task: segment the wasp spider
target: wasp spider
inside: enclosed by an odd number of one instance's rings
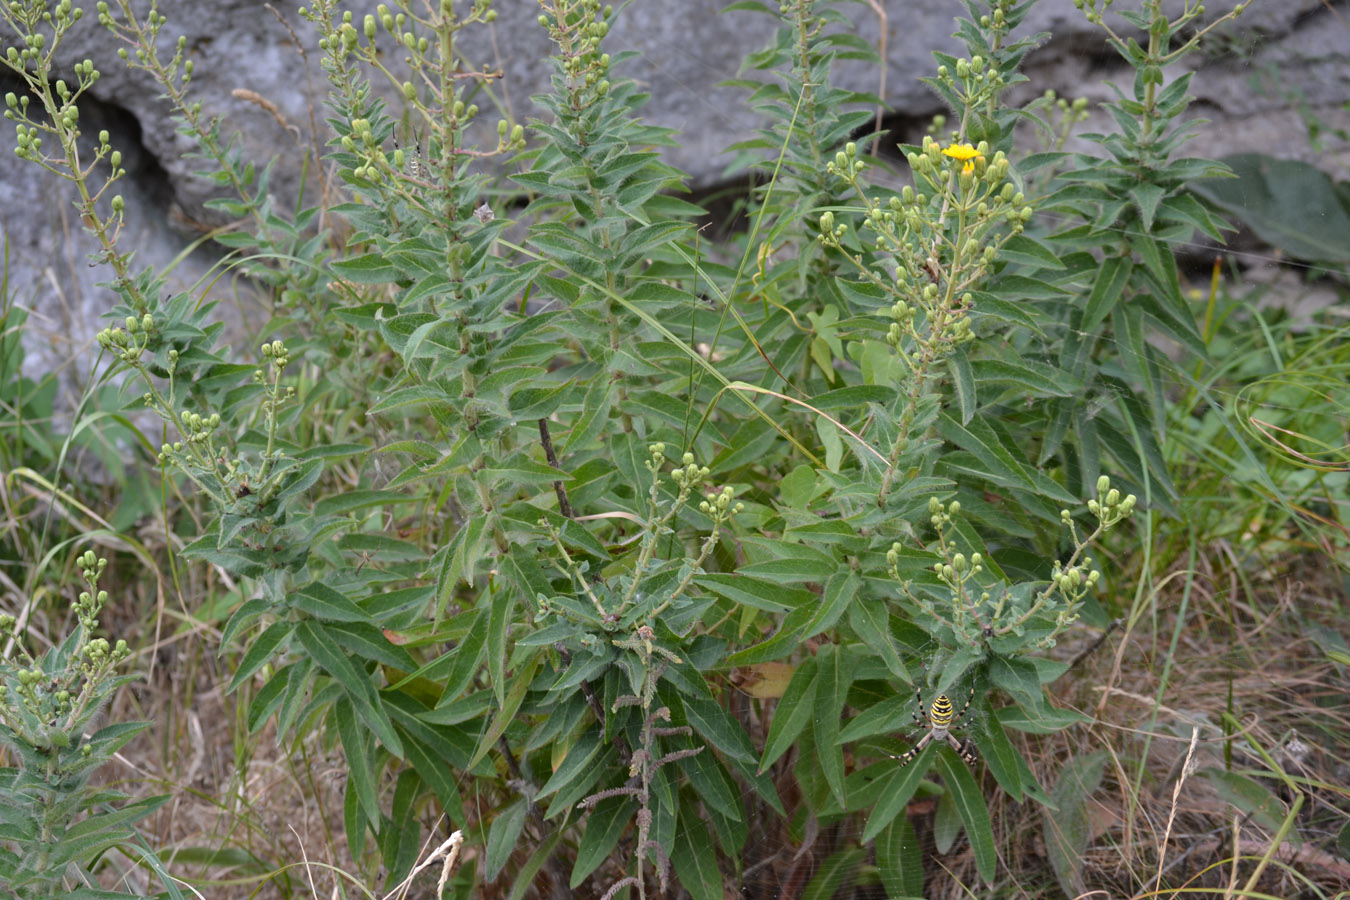
[[[962,742],[957,740],[950,731],[965,715],[973,699],[974,689],[973,684],[960,712],[954,712],[952,702],[947,695],[940,695],[925,709],[920,688],[916,690],[916,698],[922,718],[917,714],[913,714],[914,723],[928,729],[915,746],[901,756],[890,756],[901,761],[901,766],[908,765],[932,740],[941,743],[944,739],[967,764],[974,764],[976,756],[969,740]]]

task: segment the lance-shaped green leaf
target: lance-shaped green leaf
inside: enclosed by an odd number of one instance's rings
[[[997,868],[997,857],[991,819],[981,790],[969,768],[949,747],[943,747],[938,754],[938,765],[943,775],[944,782],[953,799],[973,849],[978,872],[986,882],[993,882]]]

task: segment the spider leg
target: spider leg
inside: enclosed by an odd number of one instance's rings
[[[891,758],[900,760],[902,766],[906,766],[917,757],[932,739],[933,735],[931,730],[924,734],[922,738],[917,742],[915,746],[901,756],[895,756],[887,753]]]
[[[912,718],[915,724],[921,727],[928,726],[927,712],[923,703],[921,689],[916,688],[916,699],[918,706],[918,712],[911,711]]]
[[[975,690],[973,683],[970,687],[968,695],[965,702],[960,711],[955,714],[953,718],[953,723],[960,721],[967,711],[973,700]]]
[[[949,744],[965,763],[973,766],[977,759],[972,742],[968,739],[963,742],[958,740],[950,733],[945,736]]]

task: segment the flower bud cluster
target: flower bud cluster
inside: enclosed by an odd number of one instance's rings
[[[40,60],[47,45],[46,34],[37,31],[37,27],[52,27],[54,45],[60,43],[66,31],[83,16],[83,9],[73,6],[70,0],[59,0],[55,4],[7,0],[6,18],[9,26],[6,31],[19,31],[17,37],[26,45],[22,51],[12,46],[6,49],[6,57],[12,63],[22,63],[24,68],[30,62]]]
[[[378,184],[383,180],[384,173],[394,171],[395,167],[381,148],[370,121],[364,118],[353,118],[350,123],[350,133],[340,138],[340,144],[344,150],[358,155],[364,161],[355,167],[353,174],[356,178]]]
[[[934,564],[933,569],[938,578],[951,592],[953,605],[959,603],[962,597],[967,596],[966,586],[968,582],[977,581],[979,575],[984,571],[982,554],[975,552],[968,560],[964,553],[957,552],[950,557],[950,561],[941,561]],[[982,603],[990,598],[988,592],[981,592],[980,597]]]
[[[87,551],[76,559],[76,563],[80,566],[82,577],[87,581],[96,581],[108,564],[106,559],[97,557],[92,551]]]
[[[700,502],[699,509],[714,520],[714,528],[730,520],[732,516],[744,511],[744,504],[740,502],[734,502],[734,489],[730,486],[723,486],[720,491],[709,492],[706,500]]]
[[[17,95],[13,92],[7,92],[5,95],[5,101],[6,109],[4,113],[5,118],[12,120],[17,117],[25,116],[31,99],[27,94],[21,95]]]
[[[21,159],[32,161],[40,160],[43,141],[37,130],[20,123],[16,127],[16,141],[15,154]],[[7,118],[14,118],[11,114],[7,112]]]
[[[188,443],[195,444],[208,442],[213,431],[220,426],[221,416],[217,413],[211,413],[205,416],[185,410],[180,413],[180,420],[182,432]],[[175,443],[175,449],[181,449],[179,445]]]
[[[928,506],[930,521],[935,530],[940,530],[951,524],[953,516],[959,515],[961,507],[960,501],[954,500],[949,504],[943,504],[937,497],[931,497]]]
[[[836,153],[833,161],[827,163],[826,170],[828,174],[838,176],[852,183],[866,167],[865,163],[858,157],[858,148],[855,142],[850,141],[846,144],[844,149]]]
[[[103,349],[112,353],[122,362],[133,365],[138,363],[141,356],[148,347],[156,326],[155,320],[152,314],[146,313],[140,317],[128,316],[124,319],[124,327],[112,327],[101,330],[96,336],[96,340]]]
[[[1109,477],[1103,474],[1097,481],[1097,498],[1087,500],[1088,511],[1099,520],[1104,528],[1109,528],[1131,515],[1138,499],[1132,494],[1122,496],[1119,490],[1112,488]]]
[[[666,446],[663,442],[655,442],[649,445],[649,452],[650,458],[645,464],[649,471],[654,473],[662,469],[667,458],[665,454]]]
[[[937,75],[939,81],[943,82],[969,102],[973,102],[995,95],[1004,85],[1004,75],[995,67],[990,67],[982,56],[976,55],[968,60],[964,58],[957,59],[955,63],[955,78],[947,65],[939,66]],[[998,19],[1002,24],[1002,16]]]
[[[1055,632],[1061,631],[1077,620],[1082,604],[1088,593],[1098,586],[1101,576],[1101,572],[1092,567],[1094,560],[1085,555],[1082,560],[1071,566],[1066,567],[1056,559],[1051,574],[1051,588],[1057,591],[1062,601],[1056,613]],[[1053,641],[1053,634],[1041,642],[1041,646],[1050,646]]]
[[[282,341],[276,340],[261,345],[260,352],[264,359],[270,360],[273,370],[278,373],[285,368],[289,361],[289,352]]]
[[[710,475],[710,469],[706,467],[701,467],[696,464],[692,453],[686,452],[681,459],[682,466],[671,471],[671,479],[684,491],[701,481],[705,480]]]
[[[1090,557],[1085,556],[1081,563],[1065,569],[1058,560],[1053,566],[1051,580],[1062,593],[1068,595],[1080,592],[1081,587],[1095,587],[1101,578],[1101,572],[1091,568],[1093,561]]]

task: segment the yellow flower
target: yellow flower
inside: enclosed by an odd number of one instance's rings
[[[974,146],[967,144],[955,144],[944,149],[942,153],[959,161],[963,161],[962,174],[967,175],[973,174],[976,160],[983,160],[983,156]]]
[[[943,149],[943,154],[961,161],[967,161],[975,159],[981,155],[978,150],[971,145],[967,143],[965,144],[956,144]]]

